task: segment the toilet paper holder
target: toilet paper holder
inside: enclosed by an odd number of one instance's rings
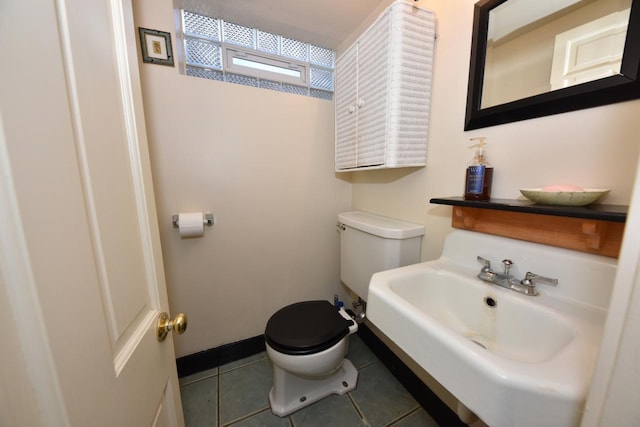
[[[210,213],[207,213],[203,214],[203,224],[209,226],[210,226],[214,225],[215,221],[215,219],[214,214]],[[179,214],[172,215],[172,223],[174,228],[179,228],[179,216]]]

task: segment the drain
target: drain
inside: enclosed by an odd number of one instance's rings
[[[342,382],[343,387],[349,387],[349,384],[345,381]]]
[[[299,400],[301,403],[306,401],[307,400],[306,396],[301,396]]]
[[[486,305],[493,308],[497,306],[497,302],[494,298],[490,297],[485,297],[484,302],[485,300]]]

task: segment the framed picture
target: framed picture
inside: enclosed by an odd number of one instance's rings
[[[171,44],[171,33],[154,30],[142,28],[139,28],[140,43],[141,43],[143,63],[151,63],[169,66],[174,66],[174,62]]]

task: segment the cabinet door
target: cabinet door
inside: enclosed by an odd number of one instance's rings
[[[336,119],[336,139],[335,156],[336,170],[352,168],[357,167],[357,91],[358,87],[357,76],[357,56],[358,45],[356,43],[347,50],[336,62],[335,106],[336,111],[335,115]]]
[[[389,69],[389,47],[390,17],[388,9],[363,35],[359,40],[358,49],[358,100],[356,106],[358,110],[358,166],[370,166],[381,165],[385,163],[387,120]]]

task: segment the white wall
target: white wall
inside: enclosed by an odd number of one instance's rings
[[[493,195],[499,198],[519,198],[519,188],[562,183],[612,188],[606,203],[628,204],[639,151],[637,136],[640,132],[640,100],[467,132],[463,131],[473,12],[473,1],[420,0],[420,5],[436,12],[438,23],[428,163],[425,168],[333,174],[333,104],[324,101],[181,76],[176,68],[144,64],[140,66],[170,299],[173,311],[186,311],[190,317],[189,332],[175,340],[179,356],[261,334],[267,317],[284,303],[307,298],[329,298],[338,289],[338,236],[333,230],[336,212],[355,208],[425,224],[427,230],[422,249],[422,260],[437,258],[445,235],[449,232],[451,208],[429,204],[429,198],[462,195],[465,168],[471,157],[467,139],[481,135],[489,138],[489,159],[495,167]],[[217,214],[219,223],[202,239],[182,241],[168,222],[174,212],[207,209]],[[170,1],[154,2],[146,0],[136,3],[136,25],[175,33]]]
[[[337,213],[350,209],[351,185],[333,172],[334,134],[333,102],[186,76],[174,68],[141,63],[141,75],[151,158],[171,310],[175,313],[182,311],[189,316],[188,332],[175,339],[177,355],[182,356],[262,334],[268,317],[284,304],[307,299],[332,299],[335,292],[342,293],[339,278],[339,236],[335,228]],[[136,25],[171,32],[176,44],[171,1],[145,0],[135,3]],[[171,215],[179,212],[211,210],[219,223],[205,231],[204,238],[182,240],[171,225]]]
[[[357,172],[353,174],[353,208],[396,217],[425,224],[426,230],[422,255],[423,261],[439,257],[444,237],[450,229],[451,207],[428,204],[430,199],[436,197],[461,196],[464,189],[465,169],[474,152],[467,149],[471,137],[484,136],[488,138],[488,158],[494,167],[493,198],[520,198],[519,188],[540,187],[556,183],[569,183],[587,187],[603,187],[612,189],[605,203],[629,204],[640,146],[637,139],[640,132],[640,100],[552,116],[467,132],[463,131],[469,63],[474,2],[466,0],[445,1],[439,0],[421,0],[420,5],[435,12],[438,23],[427,167],[410,170]]]
[[[489,142],[489,159],[495,168],[493,196],[497,198],[519,198],[519,188],[544,186],[555,183],[568,183],[589,187],[603,187],[613,189],[605,202],[612,204],[630,204],[640,147],[638,140],[640,133],[640,99],[627,102],[467,132],[463,131],[474,1],[420,0],[421,5],[436,12],[438,23],[430,136],[427,165],[424,169],[389,171],[373,171],[353,174],[353,208],[401,218],[425,224],[426,231],[421,259],[427,260],[439,257],[444,237],[450,230],[451,207],[428,204],[431,197],[461,196],[464,188],[464,170],[473,153],[466,149],[469,137],[486,136]],[[638,274],[633,265],[626,265],[631,274],[628,297],[609,308],[611,313],[623,312],[619,325],[611,326],[604,342],[610,344],[601,350],[604,362],[600,361],[594,377],[600,379],[591,391],[593,413],[588,412],[584,423],[590,426],[636,426],[640,420],[640,410],[637,405],[640,356],[636,337],[640,328],[640,299],[638,291]],[[625,240],[635,239],[636,235],[630,232]]]

